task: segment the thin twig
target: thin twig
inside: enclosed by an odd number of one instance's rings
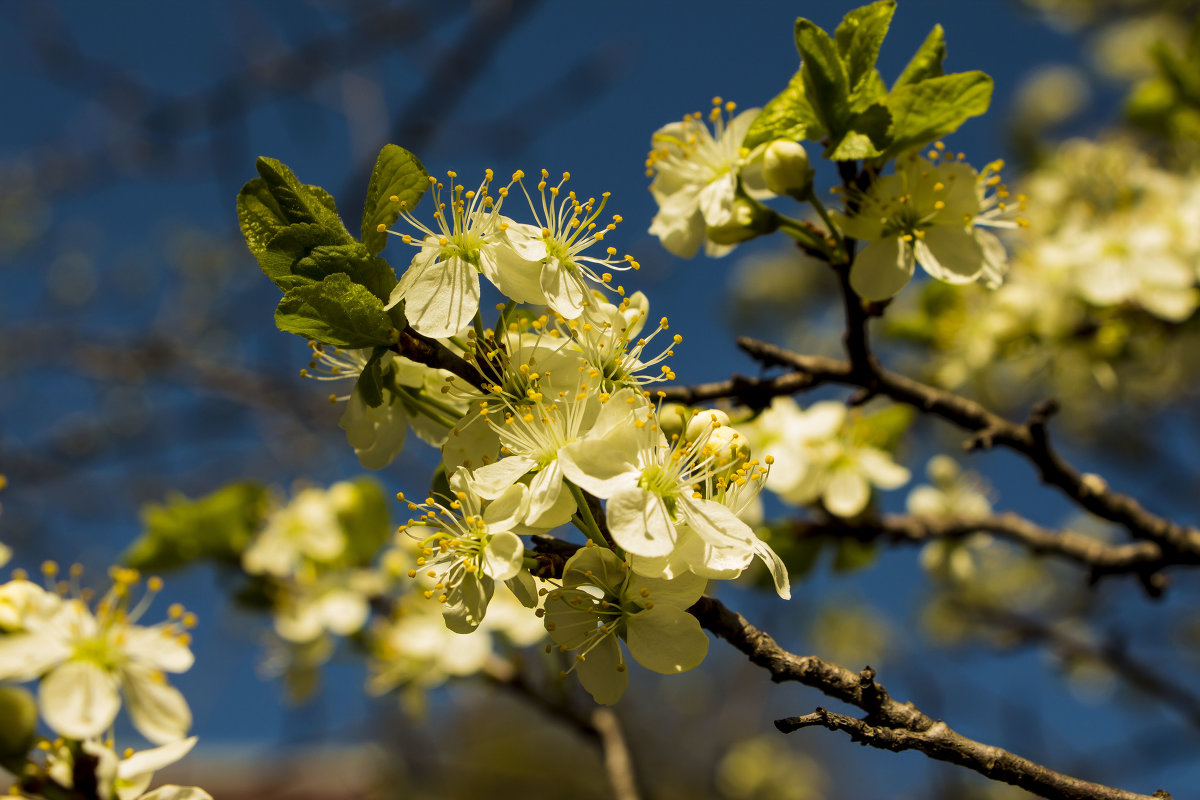
[[[598,707],[586,712],[579,709],[565,696],[550,697],[530,683],[517,665],[497,657],[490,660],[481,672],[492,684],[507,689],[554,717],[566,723],[600,749],[602,760],[616,800],[641,800],[633,760],[616,716],[610,709]]]
[[[1013,512],[980,517],[945,516],[934,518],[897,514],[859,520],[830,519],[823,521],[796,520],[788,526],[789,533],[801,539],[830,536],[840,538],[851,537],[862,543],[883,539],[893,543],[920,544],[936,540],[959,540],[976,533],[986,533],[1022,546],[1037,555],[1048,555],[1074,562],[1087,568],[1092,583],[1106,576],[1135,574],[1153,596],[1159,596],[1168,584],[1168,577],[1160,571],[1170,564],[1159,545],[1148,541],[1120,544],[1110,544],[1089,536],[1071,531],[1045,528]]]
[[[1024,455],[1037,469],[1043,482],[1059,489],[1079,505],[1099,517],[1122,525],[1135,537],[1157,543],[1164,551],[1164,564],[1200,564],[1200,529],[1179,524],[1149,512],[1134,497],[1112,490],[1099,475],[1082,473],[1060,456],[1050,443],[1045,422],[1058,409],[1051,401],[1036,406],[1025,423],[1016,423],[997,415],[975,401],[886,370],[870,359],[868,372],[843,360],[819,356],[802,355],[750,337],[740,337],[737,345],[765,366],[784,366],[793,370],[792,374],[752,383],[746,404],[761,407],[769,397],[786,395],[828,384],[855,386],[942,418],[974,434],[968,442],[968,450],[1002,446]],[[704,385],[700,393],[689,390],[665,390],[667,399],[688,402],[698,393],[706,400],[730,398],[741,401],[746,384],[733,381]]]
[[[994,746],[969,739],[920,711],[914,704],[893,700],[869,667],[859,673],[813,656],[798,656],[780,648],[771,637],[713,598],[703,597],[689,610],[710,632],[725,639],[748,656],[751,662],[769,671],[774,682],[797,681],[867,712],[863,721],[819,710],[816,714],[780,720],[776,724],[784,732],[818,724],[850,733],[855,741],[890,750],[915,749],[932,758],[964,766],[994,780],[1010,783],[1051,800],[1167,800],[1171,796],[1163,790],[1147,796],[1068,776]]]

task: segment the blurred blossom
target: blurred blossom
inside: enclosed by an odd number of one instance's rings
[[[823,800],[830,780],[821,765],[812,757],[796,750],[795,745],[776,736],[768,734],[745,739],[734,744],[717,765],[716,786],[722,796],[731,800]]]
[[[817,402],[805,412],[789,397],[776,397],[769,408],[743,428],[755,451],[772,457],[774,461],[765,485],[788,503],[800,506],[820,501],[828,512],[838,516],[852,517],[862,512],[870,501],[872,486],[884,489],[895,489],[909,481],[909,471],[893,461],[890,454],[863,441],[860,427],[852,424],[845,405],[837,401]]]
[[[1161,42],[1176,50],[1183,50],[1186,37],[1186,27],[1182,26],[1178,17],[1165,13],[1153,13],[1146,15],[1122,19],[1102,27],[1094,36],[1091,44],[1093,61],[1097,69],[1108,78],[1125,81],[1133,81],[1153,76],[1157,71],[1151,48]]]
[[[1165,336],[1171,326],[1191,319],[1200,303],[1196,285],[1200,272],[1200,175],[1163,170],[1130,140],[1070,140],[1025,181],[1032,227],[1013,242],[1012,269],[1005,285],[992,294],[964,292],[953,297],[927,289],[926,306],[935,310],[926,324],[933,332],[930,342],[942,353],[933,370],[939,383],[953,387],[968,381],[982,381],[1002,396],[1028,390],[1031,378],[1049,376],[1057,393],[1086,400],[1092,387],[1158,397],[1178,381],[1179,352]]]
[[[1039,130],[1052,127],[1069,119],[1085,108],[1091,99],[1091,93],[1085,73],[1074,65],[1051,65],[1040,68],[1025,78],[1019,87],[1014,104],[1014,127],[1021,128],[1023,133],[1030,128]]]
[[[822,605],[812,618],[809,632],[813,650],[824,658],[856,668],[867,665],[878,667],[884,665],[890,648],[892,636],[890,625],[870,608],[851,600],[843,600],[833,604]]]

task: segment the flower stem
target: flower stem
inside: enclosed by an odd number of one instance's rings
[[[584,534],[597,545],[609,549],[609,544],[600,530],[592,514],[586,498],[582,489],[569,480],[564,480],[565,484],[569,489],[577,505],[577,514],[573,521]]]

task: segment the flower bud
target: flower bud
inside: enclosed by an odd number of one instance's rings
[[[779,139],[770,143],[766,149],[763,160],[763,176],[769,189],[779,195],[788,195],[801,200],[811,192],[814,172],[810,165],[807,154],[803,146],[791,140]]]
[[[2,686],[0,690],[0,761],[23,758],[33,746],[37,723],[37,706],[32,694],[24,688],[15,686]]]
[[[775,231],[778,227],[778,215],[770,209],[743,197],[737,197],[734,201],[730,221],[717,226],[707,226],[706,231],[707,238],[714,243],[724,245],[734,245]]]

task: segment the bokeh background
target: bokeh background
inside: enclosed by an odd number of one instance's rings
[[[300,479],[322,484],[361,473],[322,386],[298,377],[309,355],[302,341],[274,330],[276,294],[240,241],[233,202],[259,154],[282,159],[303,181],[328,187],[353,230],[375,154],[388,141],[415,151],[434,175],[454,168],[469,184],[484,169],[569,171],[580,194],[612,193],[610,208],[626,219],[615,235],[644,267],[630,280],[686,339],[672,364],[682,382],[697,383],[757,369],[733,345],[739,332],[834,351],[837,319],[817,302],[755,306],[767,295],[794,297],[795,281],[751,266],[787,250],[755,242],[720,260],[675,260],[645,231],[655,210],[643,165],[653,130],[722,96],[744,108],[763,104],[782,88],[799,64],[790,33],[800,14],[830,30],[855,3],[758,0],[752,3],[315,0],[85,3],[9,0],[0,27],[0,317],[0,472],[6,475],[0,536],[27,569],[46,558],[82,562],[98,576],[140,532],[139,508],[176,492],[196,497],[238,478],[287,487]],[[1070,600],[1078,612],[1077,649],[1055,627],[1003,626],[971,638],[930,634],[932,591],[913,548],[886,549],[866,568],[841,572],[824,560],[798,585],[791,603],[736,589],[722,596],[787,646],[859,667],[870,662],[889,689],[970,735],[1072,774],[1147,792],[1167,786],[1181,799],[1200,782],[1197,654],[1186,635],[1197,593],[1183,574],[1168,599],[1152,603],[1130,582],[1114,581]],[[179,780],[206,786],[216,797],[466,796],[608,797],[592,744],[516,700],[469,682],[433,693],[422,717],[405,712],[394,697],[367,698],[361,661],[350,655],[325,667],[322,689],[304,705],[291,705],[281,684],[263,678],[265,619],[234,608],[221,573],[200,566],[168,577],[167,594],[199,612],[195,668],[176,682],[190,700],[201,745]],[[812,690],[778,686],[716,642],[700,671],[668,682],[642,674],[619,708],[652,798],[949,798],[1025,796],[916,755],[871,752],[820,730],[776,735],[770,721],[824,704]],[[1133,75],[1112,61],[1196,13],[1189,3],[901,0],[878,66],[893,78],[935,22],[946,28],[949,71],[983,69],[996,79],[992,112],[969,123],[948,142],[977,165],[1004,156],[1017,174],[1054,141],[1116,126]],[[1105,426],[1080,428],[1067,452],[1182,522],[1195,522],[1195,421],[1183,392],[1173,408],[1108,415]],[[989,453],[969,462],[987,477],[997,504],[1053,526],[1070,511],[1016,458]],[[435,454],[413,438],[399,460],[376,477],[389,490],[425,491]],[[1173,676],[1175,695],[1140,694],[1106,652]],[[921,428],[901,455],[918,479],[926,457],[959,444],[943,430]],[[1124,45],[1110,40],[1160,20]],[[903,491],[884,497],[884,508],[901,508]]]

